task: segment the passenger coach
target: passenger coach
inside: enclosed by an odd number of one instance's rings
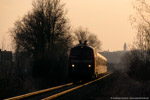
[[[69,76],[72,81],[87,80],[85,79],[97,78],[98,76],[107,72],[107,68],[106,63],[107,65],[107,59],[100,54],[95,51],[95,49],[89,46],[84,43],[85,44],[79,43],[81,44],[77,45],[70,50],[69,59],[69,65],[68,63],[69,71]]]

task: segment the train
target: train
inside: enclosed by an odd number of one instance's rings
[[[71,81],[76,82],[82,80],[86,80],[98,78],[101,75],[107,73],[107,59],[103,56],[97,52],[96,51],[95,49],[87,44],[87,41],[86,41],[83,43],[81,42],[77,45],[71,48],[69,55],[69,60],[68,67],[69,73],[69,77]]]

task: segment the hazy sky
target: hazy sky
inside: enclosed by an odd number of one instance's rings
[[[129,16],[134,13],[133,12],[132,7],[132,3],[131,5],[132,0],[63,0],[66,4],[66,8],[68,9],[68,13],[67,16],[70,20],[70,22],[74,29],[80,26],[88,28],[90,32],[95,33],[101,41],[102,43],[102,50],[108,50],[113,51],[122,50],[124,42],[131,45],[135,37],[135,34],[132,29],[130,23]],[[0,41],[5,40],[1,38],[3,37],[7,38],[9,34],[8,30],[12,28],[15,21],[22,18],[22,16],[32,9],[32,0],[0,0]]]

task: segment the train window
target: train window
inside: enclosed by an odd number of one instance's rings
[[[93,50],[89,48],[73,48],[71,51],[71,56],[93,56]]]

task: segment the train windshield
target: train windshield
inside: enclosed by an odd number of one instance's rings
[[[73,48],[71,51],[71,56],[75,56],[84,57],[92,57],[93,55],[93,50],[91,48],[83,47],[79,47],[77,48]]]

